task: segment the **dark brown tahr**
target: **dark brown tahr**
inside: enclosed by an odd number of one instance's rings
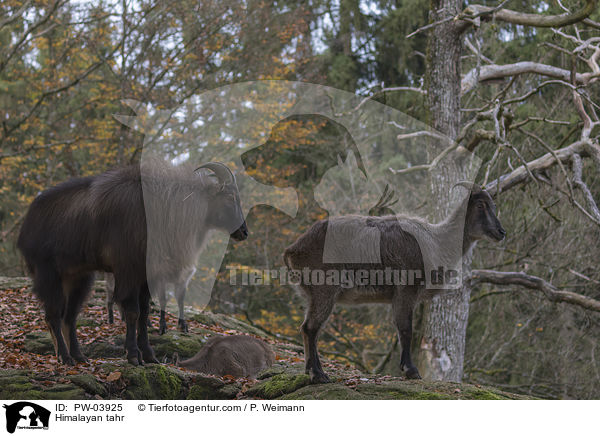
[[[411,359],[410,346],[412,335],[412,315],[417,299],[437,292],[428,286],[426,274],[441,266],[453,268],[460,264],[462,256],[472,247],[475,241],[485,237],[498,241],[502,240],[506,233],[496,216],[496,207],[490,195],[479,187],[470,183],[462,182],[457,184],[471,190],[470,196],[442,223],[432,224],[418,218],[396,215],[378,217],[353,215],[337,217],[318,221],[284,251],[284,262],[290,270],[337,272],[375,271],[381,278],[386,270],[413,272],[417,280],[403,280],[400,284],[393,282],[363,284],[355,282],[347,282],[345,286],[335,283],[306,283],[301,273],[299,287],[307,300],[307,308],[304,322],[301,327],[304,345],[306,372],[310,374],[312,383],[322,383],[330,381],[321,366],[317,349],[317,343],[319,332],[331,313],[336,303],[349,304],[382,303],[392,304],[394,321],[402,348],[401,365],[408,378],[421,378]],[[348,246],[364,253],[378,253],[377,263],[347,263],[324,259],[324,254],[332,247],[326,248],[326,243],[331,240],[328,232],[344,235],[349,239]],[[342,256],[347,249],[345,245],[340,251]]]
[[[72,179],[45,191],[34,199],[24,219],[17,244],[34,279],[33,291],[43,303],[46,321],[52,335],[57,356],[66,364],[87,360],[80,350],[76,335],[76,319],[91,288],[95,271],[112,272],[115,280],[114,301],[121,306],[127,327],[125,346],[129,363],[158,362],[148,341],[147,324],[150,298],[149,281],[176,282],[194,266],[207,233],[213,229],[225,230],[238,240],[247,238],[247,229],[241,210],[238,188],[232,176],[224,176],[223,164],[205,165],[207,172],[196,172],[194,166],[184,165],[175,167],[166,162],[157,160],[145,164],[112,170],[96,176]]]

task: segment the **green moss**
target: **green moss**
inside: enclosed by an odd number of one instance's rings
[[[107,397],[108,393],[107,389],[91,374],[80,374],[67,377],[72,383],[82,388],[88,393],[92,395],[98,395],[104,398]]]
[[[16,385],[24,383],[28,383],[30,379],[31,378],[25,375],[13,375],[15,376],[5,377],[1,377],[0,380],[0,388],[5,389],[9,386],[14,384]]]
[[[477,400],[500,400],[507,399],[507,397],[504,397],[490,391],[485,390],[481,389],[476,389],[465,393],[465,398]]]
[[[0,391],[0,400],[37,400],[46,399],[41,391],[31,390],[14,392]]]
[[[84,390],[72,384],[58,384],[42,390],[41,394],[44,399],[61,400],[85,399],[87,398]]]
[[[266,379],[283,373],[287,370],[286,369],[283,365],[274,364],[274,365],[262,371],[257,375],[257,379],[260,380]]]
[[[207,313],[202,313],[194,315],[193,315],[191,319],[208,326],[216,325],[218,323],[217,322],[214,318],[213,314]]]
[[[49,332],[34,332],[26,335],[23,349],[24,351],[42,355],[54,354],[54,346]]]
[[[155,373],[156,381],[158,381],[159,394],[161,399],[176,399],[180,396],[182,385],[182,380],[166,366],[157,365]]]
[[[309,384],[310,382],[310,377],[305,374],[289,374],[283,373],[274,376],[255,386],[248,390],[247,393],[250,396],[266,399],[272,399],[295,391]]]
[[[436,389],[436,385],[431,386],[422,382],[400,381],[392,381],[392,382],[381,384],[360,384],[356,387],[356,391],[366,396],[366,398],[375,399],[416,400],[431,400],[454,399],[446,389]]]
[[[129,367],[123,373],[122,377],[127,387],[123,393],[123,398],[128,399],[179,399],[182,395],[182,380],[173,370],[161,365],[147,365],[139,367]]]
[[[232,392],[227,390],[225,383],[218,379],[210,377],[199,376],[195,376],[190,379],[191,386],[186,398],[192,400],[202,400],[225,399],[229,399],[236,396]]]
[[[388,391],[386,396],[389,396],[390,399],[405,400],[444,400],[453,399],[453,397],[449,395],[435,392],[398,391],[397,391]]]
[[[153,348],[158,359],[162,362],[165,357],[170,360],[175,352],[179,353],[180,358],[185,359],[191,357],[197,353],[203,345],[204,341],[204,336],[195,334],[193,335],[186,334],[176,331],[170,331],[163,335],[150,335],[150,343]]]
[[[10,383],[6,384],[1,387],[1,391],[4,392],[10,393],[11,392],[22,392],[27,391],[34,388],[35,387],[31,382],[27,381],[25,382],[20,382]]]
[[[1,369],[0,372],[0,382],[4,379],[8,377],[12,377],[21,375],[22,376],[27,376],[29,375],[28,371],[24,370],[14,369]]]
[[[223,397],[223,399],[234,399],[240,391],[242,386],[238,383],[231,383],[223,386],[223,387],[219,389],[218,394],[218,395]]]
[[[92,358],[119,358],[124,357],[125,353],[124,346],[113,343],[103,342],[99,342],[95,341],[90,344],[85,345],[82,350],[85,355]]]
[[[369,398],[345,386],[337,384],[322,384],[320,385],[308,385],[294,392],[279,397],[278,400],[282,400],[286,399],[293,400],[345,400],[366,399]]]
[[[69,384],[57,384],[50,387],[45,387],[35,384],[30,381],[24,382],[6,384],[0,388],[0,399],[30,399],[34,400],[39,399],[68,400],[66,399],[83,399],[87,398],[84,390],[76,386]]]

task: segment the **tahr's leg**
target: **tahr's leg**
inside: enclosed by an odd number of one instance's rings
[[[66,301],[63,291],[62,281],[60,275],[52,266],[45,264],[40,264],[35,266],[34,286],[33,291],[43,303],[45,314],[45,320],[51,334],[53,341],[56,355],[64,364],[73,365],[74,361],[69,352],[63,337],[61,329],[63,316],[65,311]]]
[[[65,313],[63,319],[63,333],[68,345],[69,351],[72,358],[79,362],[87,362],[87,358],[82,353],[76,335],[76,326],[77,318],[86,299],[91,291],[94,278],[94,274],[86,274],[63,280],[64,291],[67,296],[66,307]]]
[[[175,285],[175,292],[176,298],[178,305],[179,311],[178,328],[183,332],[188,332],[188,328],[187,324],[185,320],[184,309],[184,301],[186,292],[187,284],[184,282],[180,282]]]
[[[165,285],[164,283],[158,288],[159,295],[160,311],[159,330],[159,334],[161,335],[165,334],[167,330],[166,317],[166,306],[167,298]]]
[[[138,347],[141,351],[144,362],[149,363],[159,363],[155,356],[154,352],[150,345],[148,337],[147,324],[148,316],[150,309],[150,294],[147,283],[141,287],[139,295],[139,304],[140,312],[138,320],[138,330],[137,343]]]
[[[417,368],[412,362],[410,349],[412,337],[412,318],[414,307],[416,303],[416,292],[411,289],[401,289],[397,291],[392,304],[395,324],[397,328],[400,343],[402,348],[401,361],[401,369],[405,371],[406,377],[410,379],[419,379],[421,378]]]
[[[336,292],[334,289],[328,291],[322,288],[317,291],[314,287],[310,294],[310,299],[305,317],[305,320],[301,327],[301,331],[304,342],[304,349],[306,373],[310,374],[311,379],[311,383],[328,383],[330,380],[323,370],[319,359],[317,342],[320,331],[323,325],[327,320],[331,313],[335,304]]]

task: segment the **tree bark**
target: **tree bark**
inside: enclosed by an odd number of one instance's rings
[[[463,280],[463,288],[435,296],[424,303],[421,333],[417,353],[417,365],[423,378],[430,380],[462,381],[466,331],[471,290],[467,280]],[[451,20],[432,28],[428,36],[426,82],[429,126],[453,140],[458,137],[460,126],[460,109],[461,79],[460,72],[461,38],[460,28]],[[436,206],[432,213],[438,221],[444,218],[449,212],[451,202],[450,191],[454,183],[465,176],[457,162],[447,159],[444,164],[438,165],[430,172],[431,178],[432,197]],[[431,0],[430,22],[436,22],[458,14],[462,5],[461,0]],[[433,140],[429,145],[428,153],[431,160],[449,145],[438,140]],[[470,260],[463,268],[463,274],[470,274]]]

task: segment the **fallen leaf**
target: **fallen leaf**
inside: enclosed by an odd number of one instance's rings
[[[109,382],[113,382],[121,378],[121,374],[122,375],[120,371],[113,371],[115,372],[111,372],[107,377],[107,381]]]

